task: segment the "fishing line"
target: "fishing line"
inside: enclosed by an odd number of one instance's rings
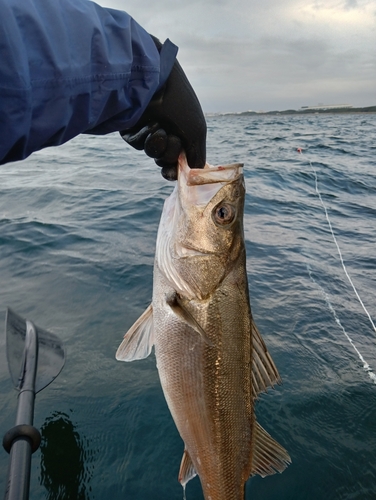
[[[375,332],[376,332],[376,328],[369,313],[359,295],[356,288],[351,279],[347,271],[341,251],[333,230],[333,228],[329,216],[328,211],[324,203],[320,192],[318,188],[318,178],[317,173],[311,161],[308,160],[314,174],[315,180],[315,189],[325,213],[329,228],[336,246],[344,272],[353,289]],[[338,326],[341,328],[345,336],[357,354],[363,365],[364,369],[368,374],[373,383],[376,384],[376,375],[357,348],[341,323],[336,313],[336,312],[329,299],[329,295],[325,291],[315,280],[312,273],[311,267],[307,263],[307,270],[311,280],[313,281],[320,290],[323,297]],[[298,153],[302,153],[302,148],[297,148]]]
[[[376,327],[369,313],[359,295],[357,290],[350,277],[347,271],[342,255],[341,251],[334,233],[327,209],[322,199],[321,194],[318,188],[318,180],[316,171],[312,164],[313,163],[309,160],[310,165],[313,171],[315,178],[315,189],[325,213],[328,224],[339,255],[342,266],[346,276],[352,287],[356,295],[372,326],[374,331],[376,332]]]
[[[364,370],[365,370],[374,384],[376,384],[376,375],[373,371],[369,365],[365,360],[362,355],[359,351],[341,323],[337,315],[335,310],[330,301],[328,295],[325,291],[313,277],[312,270],[309,264],[307,264],[307,270],[311,280],[319,289],[327,305],[335,320],[338,325],[342,330],[347,339],[354,349],[363,365]]]

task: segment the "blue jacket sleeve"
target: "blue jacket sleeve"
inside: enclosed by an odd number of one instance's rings
[[[25,158],[34,151],[53,145],[59,145],[81,133],[104,134],[132,127],[138,120],[154,94],[167,78],[175,60],[177,47],[170,42],[166,42],[160,55],[148,33],[126,13],[101,7],[89,0],[0,0],[1,11],[0,22],[0,164]]]

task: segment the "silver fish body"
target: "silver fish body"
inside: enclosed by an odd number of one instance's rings
[[[206,500],[240,500],[244,498],[244,485],[251,474],[269,475],[277,471],[282,472],[290,460],[286,451],[268,435],[256,421],[254,410],[255,400],[260,392],[280,381],[277,370],[253,321],[249,301],[243,228],[243,211],[245,191],[241,165],[237,164],[221,167],[207,167],[203,170],[190,170],[183,155],[179,162],[178,183],[172,195],[166,200],[160,223],[157,240],[152,303],[126,335],[117,352],[117,359],[129,361],[147,356],[154,344],[160,381],[170,410],[185,446],[178,479],[184,486],[195,474],[199,475]]]

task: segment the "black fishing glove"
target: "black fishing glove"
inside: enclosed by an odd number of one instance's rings
[[[162,176],[169,180],[177,180],[177,159],[183,148],[187,157],[188,165],[192,168],[203,168],[206,161],[206,121],[201,107],[197,97],[179,63],[175,61],[173,68],[164,86],[154,96],[140,119],[133,128],[119,132],[123,139],[135,149],[144,150],[147,155],[153,158],[158,166],[162,167]],[[156,38],[152,37],[159,51],[163,45]]]

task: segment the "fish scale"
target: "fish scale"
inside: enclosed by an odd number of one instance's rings
[[[235,495],[234,488],[239,491],[239,486],[244,483],[243,477],[249,460],[250,438],[250,416],[247,411],[245,395],[231,390],[233,384],[244,388],[249,380],[250,363],[246,366],[247,375],[236,370],[238,363],[244,356],[245,349],[239,346],[229,357],[223,351],[223,342],[219,339],[217,313],[221,301],[216,305],[215,300],[210,303],[209,312],[202,311],[202,315],[198,314],[199,319],[204,315],[208,317],[205,326],[209,339],[215,340],[215,347],[208,346],[193,329],[176,321],[167,335],[162,338],[155,337],[156,355],[158,362],[158,369],[165,396],[174,419],[199,475],[205,471],[210,478],[203,487],[209,497],[219,498],[217,490],[221,491],[222,498],[242,498],[239,492]],[[154,317],[156,332],[160,320],[165,325],[167,312],[161,309],[161,313],[156,313]],[[249,443],[244,447],[246,435]],[[239,408],[234,416],[233,408]],[[234,483],[234,475],[239,478]],[[195,303],[190,306],[195,309]],[[227,308],[231,310],[230,303]]]
[[[159,376],[168,407],[183,440],[185,449],[180,467],[179,480],[183,486],[198,473],[206,500],[244,500],[244,485],[249,476],[256,473],[265,476],[284,469],[290,461],[288,454],[256,421],[254,406],[259,393],[280,382],[279,374],[253,321],[249,301],[243,226],[243,214],[245,191],[241,164],[217,167],[206,166],[204,170],[190,170],[183,155],[179,160],[178,183],[172,195],[166,200],[158,232],[156,251],[152,304],[127,333],[117,352],[117,359],[128,361],[148,356],[154,344]]]

